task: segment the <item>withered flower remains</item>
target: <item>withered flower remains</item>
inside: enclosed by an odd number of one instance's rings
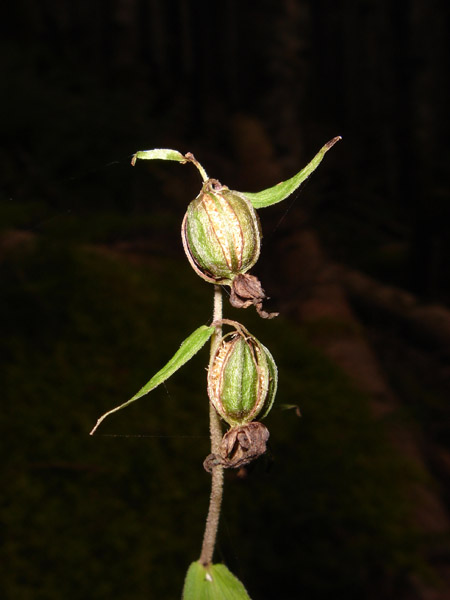
[[[218,454],[209,454],[206,458],[203,464],[206,471],[211,472],[213,467],[220,464],[225,468],[239,468],[248,464],[266,452],[266,444],[269,438],[269,431],[261,422],[253,421],[245,425],[232,427],[223,437]]]

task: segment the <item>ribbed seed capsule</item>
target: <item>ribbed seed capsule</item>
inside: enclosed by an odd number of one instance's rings
[[[257,417],[264,418],[271,409],[276,392],[277,384],[277,369],[274,361],[269,351],[255,338],[240,326],[236,331],[224,336],[221,341],[212,359],[208,373],[208,394],[211,402],[221,417],[232,426],[239,425],[244,425],[252,421]]]
[[[201,193],[189,204],[182,226],[182,237],[184,249],[192,266],[199,276],[211,283],[230,285],[236,275],[246,273],[256,262],[259,256],[261,243],[260,222],[255,210],[249,201],[243,196],[220,184],[217,180],[209,179],[204,183]]]

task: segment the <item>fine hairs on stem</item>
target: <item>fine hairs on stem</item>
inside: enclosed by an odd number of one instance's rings
[[[209,507],[199,562],[205,566],[210,565],[212,561],[217,534],[223,493],[223,466],[219,464],[212,467],[212,472],[211,491]],[[210,402],[209,409],[210,423],[211,452],[217,455],[222,438],[222,430],[220,417]],[[213,321],[220,324],[222,317],[222,291],[220,286],[214,285],[214,312]],[[220,341],[222,333],[221,325],[217,325],[211,340],[211,344],[210,357],[212,358]]]

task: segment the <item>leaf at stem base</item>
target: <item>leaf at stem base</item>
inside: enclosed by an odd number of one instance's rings
[[[228,569],[224,564],[213,564],[206,567],[197,561],[192,563],[189,568],[186,577],[183,592],[182,600],[251,600],[243,585]]]

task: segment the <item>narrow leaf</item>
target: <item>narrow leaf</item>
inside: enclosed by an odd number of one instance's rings
[[[202,165],[197,161],[192,153],[188,153],[184,155],[175,150],[169,149],[151,149],[153,150],[139,151],[132,156],[131,165],[135,166],[137,159],[151,160],[156,159],[180,162],[184,164],[190,162],[197,168],[204,182],[208,179],[208,175]]]
[[[222,564],[216,564],[205,567],[200,562],[195,562],[190,565],[187,573],[184,586],[182,600],[251,600],[242,583]]]
[[[109,411],[100,417],[95,426],[89,434],[92,435],[104,419],[111,414],[127,406],[148,393],[166,380],[174,373],[194,356],[205,344],[214,332],[215,327],[202,326],[197,329],[187,338],[182,343],[179,349],[163,368],[154,375],[147,384],[140,389],[131,399]]]
[[[133,156],[131,162],[132,166],[135,166],[136,160],[141,159],[147,160],[156,159],[181,162],[186,164],[187,160],[186,157],[178,151],[170,149],[151,149],[153,150],[140,151],[136,152]]]
[[[312,173],[319,165],[327,151],[338,141],[343,138],[337,136],[325,144],[307,166],[291,178],[285,181],[281,182],[274,186],[257,193],[240,193],[244,196],[249,199],[253,206],[257,209],[269,206],[279,202],[285,199],[295,191]]]

